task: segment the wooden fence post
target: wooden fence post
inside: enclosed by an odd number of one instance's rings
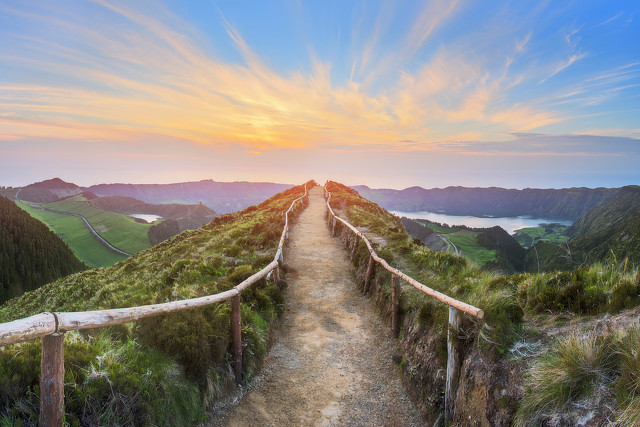
[[[232,366],[235,376],[236,385],[242,383],[242,348],[241,325],[241,317],[240,296],[236,295],[230,299],[231,311],[230,323],[232,339]]]
[[[336,220],[334,215],[332,218],[332,236],[335,236],[335,232]]]
[[[399,318],[399,308],[400,286],[400,280],[398,276],[392,275],[392,330],[394,338],[398,338],[400,329]]]
[[[56,333],[44,336],[42,339],[40,384],[40,407],[39,424],[42,426],[62,426],[64,417],[64,333]]]
[[[459,361],[460,357],[459,350],[460,313],[456,308],[449,306],[449,322],[447,348],[448,352],[446,379],[445,402],[445,424],[451,423],[453,419],[455,404],[455,396],[457,391],[460,366]]]
[[[278,283],[280,280],[279,268],[277,266],[273,271],[274,284],[278,284]]]
[[[368,293],[374,272],[375,266],[375,262],[372,255],[370,257],[365,277],[365,281],[364,285],[363,294],[365,295]]]
[[[354,232],[354,240],[353,247],[351,253],[351,258],[354,258],[359,241],[359,237]]]

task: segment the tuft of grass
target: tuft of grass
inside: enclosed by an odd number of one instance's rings
[[[636,326],[628,330],[627,334],[621,338],[619,345],[621,374],[616,384],[616,395],[618,406],[621,410],[617,420],[620,425],[640,425],[640,326]]]
[[[583,335],[574,334],[559,340],[557,347],[539,359],[529,372],[528,388],[515,417],[515,426],[536,425],[543,422],[545,417],[551,412],[560,410],[588,395],[601,384],[609,382],[616,375],[617,367],[617,352],[611,337],[601,337],[594,332]]]

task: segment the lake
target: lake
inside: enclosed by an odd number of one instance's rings
[[[130,218],[131,217],[137,218],[145,220],[148,223],[152,223],[162,218],[161,216],[149,214],[129,214]]]
[[[423,219],[444,224],[451,226],[456,225],[464,225],[471,228],[487,228],[495,226],[500,226],[510,234],[514,234],[515,230],[530,227],[536,227],[543,223],[557,223],[568,226],[572,225],[573,221],[569,220],[542,218],[537,218],[529,216],[507,217],[486,217],[464,216],[450,215],[425,211],[415,212],[410,212],[390,211],[401,218],[402,216],[413,219]]]

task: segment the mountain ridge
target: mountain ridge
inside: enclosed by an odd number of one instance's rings
[[[595,188],[577,187],[558,189],[541,189],[527,188],[522,190],[497,187],[469,187],[455,186],[427,189],[417,186],[409,187],[403,190],[385,189],[375,189],[362,185],[350,187],[359,192],[362,196],[379,204],[387,210],[408,212],[427,211],[454,215],[489,216],[510,217],[524,215],[557,219],[577,219],[588,210],[608,199],[618,190],[602,187]]]

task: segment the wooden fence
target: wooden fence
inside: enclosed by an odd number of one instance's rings
[[[426,286],[397,269],[390,266],[385,260],[378,256],[366,236],[348,222],[336,215],[330,205],[331,193],[325,188],[325,193],[327,212],[327,221],[333,235],[335,235],[337,222],[341,223],[354,233],[353,247],[350,255],[354,256],[360,238],[367,246],[370,255],[366,272],[363,293],[367,294],[374,276],[376,262],[392,274],[392,328],[394,337],[398,337],[400,328],[399,321],[399,308],[400,278],[420,291],[448,305],[449,309],[449,324],[447,342],[448,355],[445,394],[445,423],[452,421],[454,410],[454,397],[458,385],[460,365],[459,343],[460,317],[460,311],[464,312],[479,319],[483,318],[484,314],[483,310],[443,294]]]
[[[49,426],[61,426],[64,418],[64,353],[63,349],[64,333],[67,331],[98,328],[122,324],[145,318],[208,305],[224,301],[230,299],[231,313],[230,326],[232,342],[231,346],[232,364],[236,382],[240,383],[242,379],[242,355],[240,293],[264,277],[271,278],[277,282],[279,278],[279,262],[284,262],[283,247],[289,232],[288,214],[303,206],[308,202],[308,189],[306,183],[304,195],[294,200],[285,214],[285,223],[274,259],[271,263],[232,289],[218,294],[196,298],[165,303],[126,308],[78,312],[48,312],[9,322],[0,324],[0,346],[10,345],[35,339],[42,338],[42,351],[40,385],[40,425]]]

